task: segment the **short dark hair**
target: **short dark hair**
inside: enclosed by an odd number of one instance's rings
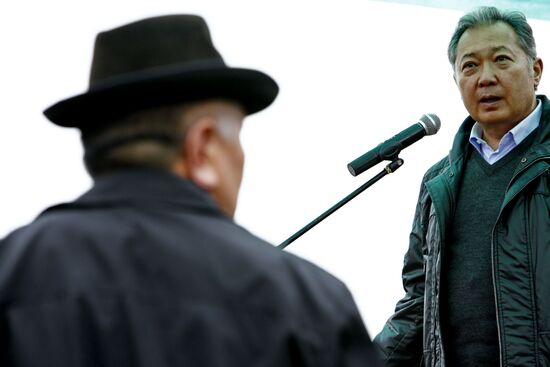
[[[482,25],[491,25],[500,22],[508,24],[514,31],[518,37],[520,46],[527,56],[529,61],[535,60],[537,56],[535,40],[530,26],[527,22],[525,15],[518,11],[502,11],[494,7],[484,7],[477,8],[461,17],[452,36],[448,46],[448,57],[450,62],[453,67],[457,57],[456,50],[459,41],[464,32],[470,28]]]
[[[149,168],[165,170],[169,170],[181,151],[187,126],[182,119],[187,105],[170,105],[137,112],[108,123],[107,127],[88,131],[83,130],[81,136],[84,149],[84,162],[87,170],[93,178],[123,169],[134,168]]]

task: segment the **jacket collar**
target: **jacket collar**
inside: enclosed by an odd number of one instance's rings
[[[72,203],[58,205],[48,209],[47,211],[70,207],[93,207],[128,206],[153,208],[163,208],[170,207],[179,210],[185,208],[217,215],[224,215],[210,195],[190,181],[168,172],[149,169],[136,169],[123,171],[98,178],[94,183],[93,187]]]
[[[540,95],[536,97],[541,99],[543,109],[541,118],[537,134],[533,145],[535,146],[537,151],[547,156],[550,156],[550,102],[545,95]]]

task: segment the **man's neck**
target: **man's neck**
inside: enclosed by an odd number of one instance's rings
[[[495,150],[499,147],[502,137],[509,131],[519,123],[512,124],[514,125],[503,127],[502,126],[496,127],[487,127],[482,125],[483,132],[482,137],[493,150]]]

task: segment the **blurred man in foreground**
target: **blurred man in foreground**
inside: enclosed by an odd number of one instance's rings
[[[88,92],[57,103],[44,112],[55,125],[80,128],[85,152],[85,164],[95,183],[91,190],[73,202],[50,207],[32,223],[11,233],[0,242],[0,361],[2,366],[332,366],[376,366],[375,352],[351,296],[344,284],[314,265],[276,249],[245,231],[233,222],[244,159],[239,136],[244,117],[270,106],[279,91],[273,79],[260,71],[227,67],[213,45],[205,22],[198,16],[174,15],[141,20],[97,35]]]

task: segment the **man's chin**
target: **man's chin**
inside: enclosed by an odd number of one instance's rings
[[[475,121],[482,125],[494,125],[504,123],[508,121],[507,116],[501,111],[483,111],[485,112],[478,113],[477,116],[471,116],[473,117]]]

